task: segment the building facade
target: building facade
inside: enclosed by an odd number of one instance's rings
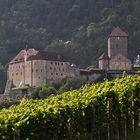
[[[99,69],[112,70],[131,70],[132,68],[132,64],[130,60],[128,58],[128,34],[123,31],[123,30],[118,27],[114,29],[111,33],[108,39],[108,52],[105,54],[101,55],[101,57],[99,57]]]
[[[78,68],[73,66],[68,60],[68,59],[63,56],[59,54],[54,53],[37,51],[38,50],[33,49],[30,49],[26,50],[21,50],[17,56],[9,63],[8,72],[7,89],[9,84],[10,87],[12,82],[13,87],[14,86],[23,86],[27,85],[30,86],[34,86],[45,85],[47,82],[52,81],[62,80],[64,78],[68,77],[72,77],[76,75],[78,75]]]

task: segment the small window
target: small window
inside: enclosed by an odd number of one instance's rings
[[[50,74],[53,75],[53,73]]]
[[[53,64],[53,62],[50,63]]]
[[[58,75],[58,73],[55,74]]]
[[[64,71],[65,71],[64,67],[63,70]]]
[[[55,62],[55,65],[57,65],[57,62]]]
[[[40,77],[37,78],[40,79]]]
[[[53,80],[53,77],[51,77],[51,80]]]
[[[18,75],[18,73],[15,74]]]
[[[62,72],[61,75],[62,76],[63,76]]]
[[[22,76],[22,71],[21,74]]]
[[[60,64],[63,65],[63,63]]]
[[[42,68],[41,71],[42,73]]]
[[[59,61],[58,64],[59,66]]]
[[[59,70],[60,71],[61,71],[60,67]]]
[[[36,69],[36,72],[38,72],[38,69]]]
[[[50,70],[52,70],[52,67],[50,67]]]

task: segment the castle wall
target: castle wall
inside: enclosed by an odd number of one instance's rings
[[[17,63],[9,64],[8,73],[8,80],[9,80],[13,81],[13,85],[18,86],[21,84],[21,86],[24,82],[24,62],[19,62],[21,63]]]
[[[132,65],[130,60],[126,58],[126,57],[119,54],[117,55],[113,58],[110,60],[109,65],[109,69],[114,70],[131,70],[132,69]]]
[[[9,64],[9,71],[8,69],[9,80],[12,80],[14,85],[16,86],[23,85],[35,86],[44,85],[49,81],[62,80],[63,78],[71,76],[71,77],[74,76],[74,71],[75,73],[78,72],[74,69],[71,69],[70,64],[69,62],[52,61],[44,60],[32,60],[24,62]]]
[[[99,69],[103,70],[104,69],[108,69],[109,65],[109,60],[102,59],[98,61],[99,65]]]
[[[25,71],[24,72],[25,76],[24,77],[25,81],[24,85],[28,85],[31,86],[32,85],[31,80],[31,70],[32,72],[31,65],[31,61],[26,61],[25,64]]]
[[[127,37],[110,37],[108,40],[108,56],[111,58],[118,54],[121,54],[127,57],[128,54],[126,53],[128,52],[127,47]]]
[[[46,76],[47,71],[46,69],[47,69],[46,61],[44,60],[32,60],[32,73],[31,77],[32,75],[32,80],[31,81],[33,86],[38,86],[47,84],[46,83],[47,74]]]
[[[68,62],[53,61],[41,60],[30,60],[32,61],[28,61],[26,65],[25,78],[26,84],[31,86],[31,85],[35,86],[44,85],[48,82],[50,81],[61,80],[66,77],[71,76],[72,76],[73,72],[74,71],[71,71],[70,67],[70,63]]]
[[[60,80],[68,76],[69,75],[69,71],[70,63],[68,62],[52,61],[48,61],[46,62],[47,68],[47,78],[48,82],[50,80]]]

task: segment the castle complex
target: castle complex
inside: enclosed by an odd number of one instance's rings
[[[66,77],[72,77],[76,75],[77,74],[77,70],[73,64],[71,65],[68,59],[65,57],[59,54],[48,52],[38,51],[32,48],[27,50],[22,50],[18,53],[16,57],[10,61],[7,74],[8,76],[6,91],[10,90],[11,87],[15,86],[15,87],[28,85],[29,86],[35,86],[44,85],[49,81],[54,81],[61,80]]]
[[[112,70],[131,70],[132,68],[132,64],[130,60],[128,58],[128,34],[127,34],[118,27],[114,29],[110,35],[108,39],[108,53],[106,53],[106,52],[102,54],[99,58],[99,69]]]
[[[62,55],[54,53],[38,51],[32,48],[27,50],[21,50],[14,59],[11,60],[8,67],[8,78],[6,87],[5,92],[6,93],[14,86],[23,86],[27,85],[30,86],[34,86],[45,85],[47,82],[52,81],[62,80],[64,78],[69,77],[80,76],[92,82],[96,80],[97,78],[102,77],[103,77],[103,75],[107,73],[111,73],[115,71],[114,75],[115,74],[121,71],[122,72],[118,74],[122,74],[123,71],[131,71],[132,69],[132,64],[130,60],[128,58],[128,34],[123,31],[118,27],[113,30],[108,39],[108,47],[107,52],[104,52],[99,58],[98,64],[99,64],[98,68],[96,69],[92,69],[91,71],[79,69],[75,65],[71,65],[71,64],[67,58]]]

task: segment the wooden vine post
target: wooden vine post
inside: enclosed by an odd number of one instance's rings
[[[112,127],[111,129],[112,117],[111,109],[112,110],[111,104],[112,98],[107,98],[107,104],[109,108],[107,109],[109,109],[108,112],[108,140],[112,140],[111,131]]]
[[[138,110],[138,127],[140,127],[140,107]]]
[[[134,114],[135,114],[134,107],[134,94],[133,96],[134,93],[132,91],[132,131],[134,132],[135,127],[135,123]]]

